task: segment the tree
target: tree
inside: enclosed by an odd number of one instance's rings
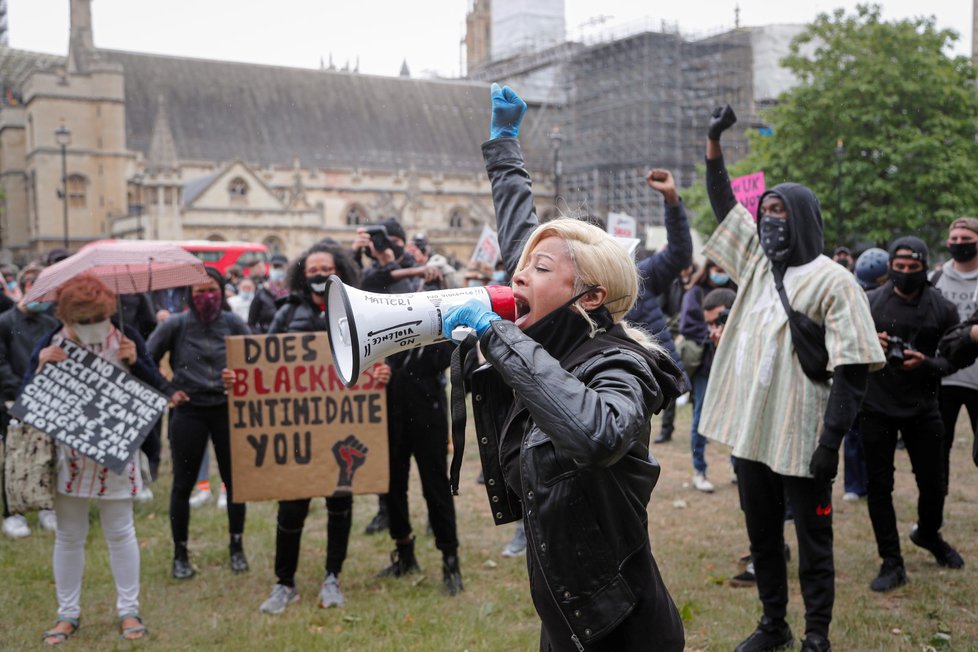
[[[797,181],[811,187],[821,200],[827,247],[864,240],[882,244],[899,235],[916,233],[932,244],[943,241],[949,221],[963,214],[978,215],[978,141],[978,92],[975,69],[969,59],[945,54],[958,36],[952,30],[937,30],[934,17],[888,22],[881,21],[879,5],[860,5],[852,16],[839,9],[830,15],[822,14],[792,42],[789,55],[781,62],[799,78],[798,85],[781,95],[778,104],[763,115],[773,128],[773,135],[750,134],[751,153],[730,171],[764,169],[768,188],[782,181]],[[836,146],[840,139],[845,147],[842,169],[842,211],[839,215]]]

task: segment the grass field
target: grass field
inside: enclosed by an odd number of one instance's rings
[[[374,580],[374,574],[387,563],[392,546],[387,536],[361,534],[377,507],[374,497],[357,497],[349,558],[340,581],[348,603],[341,609],[321,610],[315,605],[325,552],[325,509],[319,500],[308,518],[297,582],[303,598],[278,617],[257,612],[273,584],[275,504],[249,504],[245,543],[252,571],[236,577],[228,570],[226,516],[212,505],[193,510],[190,548],[199,573],[194,580],[179,582],[168,576],[172,551],[167,516],[168,484],[165,465],[152,502],[136,506],[137,531],[142,551],[142,612],[151,631],[147,641],[119,642],[112,582],[105,545],[93,510],[82,599],[82,628],[66,645],[66,650],[209,650],[533,650],[538,644],[538,622],[528,595],[524,559],[504,559],[498,554],[512,534],[511,526],[493,527],[483,488],[475,483],[478,467],[476,446],[468,447],[460,496],[456,499],[465,593],[452,600],[441,591],[440,555],[424,531],[426,516],[417,481],[412,484],[412,512],[423,575],[401,580]],[[916,490],[905,453],[898,453],[896,503],[910,584],[890,594],[878,595],[867,589],[879,566],[865,502],[843,503],[837,482],[835,509],[837,592],[832,637],[836,651],[978,649],[978,591],[975,568],[978,563],[978,471],[970,461],[971,435],[962,418],[957,432],[944,536],[960,550],[968,565],[961,571],[941,570],[927,553],[914,547],[906,537],[915,520]],[[739,571],[735,562],[748,545],[725,450],[713,444],[707,450],[711,479],[717,486],[716,494],[704,495],[690,488],[689,407],[679,410],[677,437],[672,443],[653,447],[664,471],[649,508],[652,546],[668,587],[685,618],[688,650],[730,650],[753,629],[760,613],[755,589],[729,588],[725,580]],[[17,542],[0,537],[0,650],[38,649],[42,631],[53,624],[57,606],[50,560],[54,534],[41,531],[32,515],[33,535]],[[803,634],[802,606],[792,554],[789,621],[797,636]],[[793,526],[788,525],[785,536],[796,554]]]

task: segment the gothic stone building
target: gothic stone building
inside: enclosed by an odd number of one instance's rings
[[[90,0],[71,0],[71,31],[67,58],[0,47],[0,179],[4,194],[0,226],[0,246],[7,257],[20,261],[68,243],[71,249],[101,238],[249,240],[261,242],[292,257],[326,235],[348,243],[357,225],[397,216],[409,233],[424,231],[440,251],[467,259],[484,223],[493,223],[492,202],[479,146],[488,136],[489,102],[488,83],[372,76],[345,71],[286,68],[102,50],[94,47]],[[534,148],[532,134],[548,134],[549,125],[535,126],[531,111],[524,145],[535,177],[548,183],[550,152],[546,137]],[[62,152],[65,163],[67,219],[62,198]],[[62,126],[71,133],[63,150],[56,133]]]

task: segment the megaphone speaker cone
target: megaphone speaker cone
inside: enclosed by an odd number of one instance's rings
[[[512,290],[507,286],[476,287],[404,294],[381,294],[366,292],[344,285],[337,276],[331,276],[327,292],[327,326],[334,365],[340,377],[348,387],[353,386],[363,370],[387,356],[444,340],[442,333],[442,318],[448,309],[476,299],[505,319],[514,321],[516,312]]]

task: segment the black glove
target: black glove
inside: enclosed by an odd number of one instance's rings
[[[810,462],[809,471],[813,475],[816,482],[823,483],[830,483],[836,476],[838,471],[839,461],[839,451],[822,444],[818,444]]]
[[[711,115],[708,131],[708,139],[719,142],[723,132],[737,122],[737,118],[731,106],[728,104],[723,107],[719,107],[715,108]]]

